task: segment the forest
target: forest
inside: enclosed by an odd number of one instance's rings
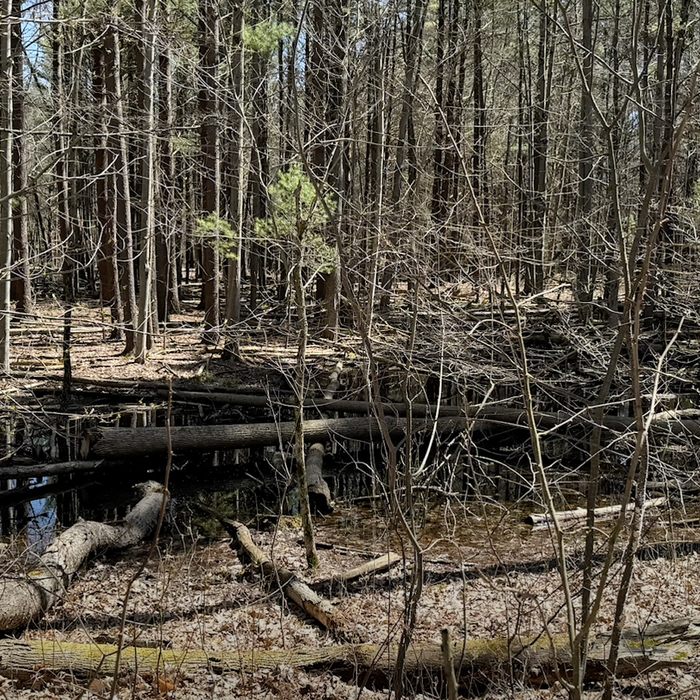
[[[0,0],[0,538],[0,692],[5,698],[135,698],[528,699],[700,698],[700,398],[700,115],[700,7],[688,0],[55,0]]]

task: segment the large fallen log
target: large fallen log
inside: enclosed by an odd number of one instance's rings
[[[171,428],[173,452],[197,451],[206,452],[221,449],[227,449],[272,446],[288,443],[293,439],[295,422],[290,422],[210,426],[178,426]],[[165,427],[123,428],[104,427],[93,430],[89,438],[89,452],[100,458],[113,458],[166,452],[168,448],[168,435]],[[333,437],[343,439],[366,439],[380,435],[379,423],[375,419],[365,418],[345,418],[310,420],[304,422],[304,442],[323,442]],[[444,433],[454,433],[465,429],[468,421],[462,418],[447,418],[438,420],[437,430]],[[400,418],[387,418],[389,431],[395,438],[405,434],[407,421]],[[434,421],[426,420],[419,421],[413,420],[413,429],[431,429]]]
[[[272,400],[268,395],[235,393],[218,388],[215,392],[191,391],[184,388],[176,388],[174,394],[184,399],[262,408],[284,404],[292,408],[296,405],[293,395],[282,395]],[[446,417],[465,417],[485,421],[475,428],[497,423],[527,427],[527,414],[523,409],[498,406],[470,406],[466,408],[442,404],[439,408],[439,415]],[[538,427],[547,430],[556,430],[571,425],[593,427],[595,422],[592,416],[594,407],[579,411],[534,412]],[[649,425],[654,432],[700,436],[700,420],[686,417],[680,411],[672,412],[659,412]],[[110,387],[155,394],[164,397],[168,396],[168,385],[163,382],[145,382],[117,380],[102,380],[74,377],[71,381],[76,384]],[[337,399],[309,398],[304,403],[304,407],[332,410],[343,413],[357,413],[372,415],[375,410],[375,404],[364,401]],[[600,422],[603,428],[618,432],[625,432],[635,428],[635,417],[605,415]],[[436,415],[438,407],[434,405],[420,404],[411,404],[410,409],[413,417],[427,417]],[[406,403],[381,401],[384,412],[389,415],[405,415],[409,408]],[[62,381],[61,375],[45,375],[44,379],[51,381]],[[276,443],[265,443],[264,447]]]
[[[232,545],[237,551],[240,561],[245,564],[251,564],[260,569],[263,577],[271,588],[279,587],[283,590],[286,596],[330,631],[343,633],[346,623],[342,615],[337,611],[330,602],[321,597],[289,570],[284,567],[274,564],[266,554],[256,546],[247,527],[239,522],[222,518],[224,526],[233,539]]]
[[[293,437],[294,421],[286,422],[212,426],[181,426],[172,428],[173,450],[177,452],[274,446],[289,442]],[[166,452],[168,443],[165,427],[126,428],[103,427],[93,430],[83,457],[91,454],[99,458],[123,457]],[[479,431],[499,425],[527,428],[527,417],[523,410],[494,407],[481,410],[468,410],[468,417],[446,417],[435,420],[417,417],[412,422],[414,430],[430,430],[435,425],[439,433],[456,433],[467,429]],[[307,420],[304,425],[305,442],[323,442],[331,438],[363,440],[380,435],[379,422],[372,417]],[[584,414],[571,414],[567,412],[535,414],[538,427],[543,430],[560,430],[569,425],[593,426],[592,420]],[[651,421],[651,428],[657,432],[700,436],[700,421],[688,419],[671,421],[659,419]],[[634,419],[607,415],[601,423],[606,429],[622,432],[634,429]],[[393,437],[405,435],[407,424],[406,418],[387,417],[388,430]]]
[[[162,486],[153,481],[140,485],[143,496],[119,526],[92,521],[80,521],[59,535],[49,546],[39,560],[39,566],[25,577],[20,578],[0,577],[0,630],[9,630],[24,626],[50,608],[88,556],[98,550],[110,548],[123,548],[137,543],[151,532],[157,521],[165,495]]]
[[[561,523],[567,523],[573,521],[585,519],[589,510],[583,507],[565,511],[558,511],[556,514],[557,520]],[[525,524],[531,525],[538,529],[544,528],[548,526],[552,523],[552,519],[548,513],[537,514],[533,513],[528,515],[524,520]],[[595,518],[598,519],[613,517],[621,512],[621,505],[618,504],[594,509]],[[666,503],[666,497],[660,497],[648,500],[644,504],[644,509],[652,507],[660,507]],[[628,512],[634,511],[634,504],[630,503],[627,507]]]
[[[36,478],[73,473],[81,471],[91,471],[97,469],[103,464],[103,460],[95,460],[89,461],[77,461],[50,463],[23,465],[11,465],[0,468],[0,478],[5,479]]]
[[[168,678],[204,670],[218,673],[276,669],[281,666],[311,669],[320,668],[381,685],[391,678],[396,658],[396,645],[349,644],[314,648],[217,652],[127,646],[122,649],[120,666],[123,671],[164,673]],[[553,680],[555,660],[561,674],[566,673],[571,657],[565,637],[556,637],[551,641],[543,635],[535,641],[496,639],[481,639],[453,642],[451,655],[457,679],[462,686],[493,681],[509,671],[526,682],[538,684]],[[9,638],[0,640],[0,674],[12,677],[30,676],[38,671],[65,671],[78,676],[114,674],[117,645],[87,644],[45,640],[20,640]],[[637,629],[624,631],[616,676],[633,677],[640,673],[667,667],[685,667],[698,662],[691,642],[700,638],[700,625],[688,619],[648,626],[641,635]],[[443,654],[440,643],[411,644],[406,657],[405,672],[411,676],[441,677],[443,673]],[[605,667],[607,636],[594,641],[589,652],[586,673],[586,681],[600,680],[607,672]]]

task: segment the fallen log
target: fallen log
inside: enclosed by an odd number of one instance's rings
[[[208,426],[177,426],[171,428],[173,449],[175,453],[190,451],[210,452],[214,450],[254,447],[275,446],[290,442],[293,438],[295,422]],[[91,431],[88,440],[88,452],[100,458],[114,458],[167,452],[168,446],[168,436],[166,427],[125,428],[102,427]],[[304,437],[306,442],[322,442],[333,437],[341,439],[367,439],[381,434],[377,419],[363,418],[309,420],[304,422]],[[437,430],[442,433],[453,433],[466,429],[468,421],[462,418],[445,418],[437,421]],[[387,418],[389,433],[396,438],[405,435],[407,419]],[[428,420],[414,421],[413,426],[415,430],[432,428],[434,421]]]
[[[24,626],[50,608],[83,562],[96,550],[110,548],[124,548],[137,543],[149,534],[155,526],[165,497],[162,486],[153,481],[141,485],[142,498],[130,512],[121,525],[113,525],[92,521],[81,521],[66,530],[51,543],[40,559],[38,567],[23,578],[0,577],[0,630],[9,630]]]
[[[256,546],[247,527],[239,522],[226,519],[221,520],[229,535],[233,538],[232,547],[236,549],[240,560],[245,564],[251,564],[259,569],[263,577],[271,588],[279,587],[283,590],[286,596],[330,631],[342,633],[346,624],[342,615],[330,603],[315,592],[289,570],[273,563],[267,555]]]
[[[285,403],[292,409],[296,404],[296,399],[291,395],[281,395],[271,401],[270,396],[253,393],[243,393],[240,389],[231,392],[219,387],[213,392],[187,390],[185,380],[175,385],[174,395],[191,400],[200,400],[254,407],[278,406]],[[492,422],[510,424],[527,427],[527,415],[524,409],[499,406],[470,406],[466,408],[449,405],[439,405],[439,415],[446,417],[467,417]],[[594,426],[595,422],[592,415],[596,408],[591,407],[580,411],[535,412],[535,419],[540,429],[555,430],[570,425]],[[658,412],[649,425],[653,431],[700,436],[700,419],[686,417],[686,412]],[[73,377],[71,383],[149,393],[155,392],[158,396],[167,397],[169,390],[168,384],[164,382],[127,380],[110,380]],[[304,403],[305,407],[333,410],[344,413],[373,414],[375,404],[364,401],[333,399],[309,398]],[[427,417],[437,414],[437,405],[411,404],[381,401],[384,411],[389,414],[404,415],[409,408],[414,417]],[[603,428],[619,432],[634,429],[636,419],[632,417],[605,415],[600,422]],[[36,378],[54,382],[62,382],[62,375],[44,375]]]
[[[336,673],[384,685],[391,679],[396,657],[396,645],[347,644],[314,648],[215,652],[127,646],[122,649],[120,666],[123,671],[162,673],[169,677],[205,670],[218,673],[277,669],[282,666],[310,669],[329,669]],[[557,636],[551,641],[543,635],[536,640],[479,639],[452,642],[451,655],[457,679],[462,686],[493,681],[510,670],[519,678],[534,684],[540,684],[553,679],[555,660],[561,673],[566,674],[571,655],[565,638]],[[109,675],[114,673],[117,650],[116,645],[45,640],[20,640],[9,638],[0,640],[0,674],[12,677],[32,676],[37,671],[64,671],[82,677],[98,674]],[[695,621],[680,620],[658,625],[650,625],[641,633],[637,630],[625,630],[616,671],[617,677],[632,677],[641,673],[668,667],[687,667],[697,662],[691,641],[700,638],[700,625]],[[408,648],[404,670],[408,676],[440,677],[443,673],[443,652],[439,643],[415,643]],[[586,682],[600,680],[607,672],[605,666],[607,636],[594,641],[589,652],[586,673]]]
[[[389,553],[341,573],[337,574],[332,577],[332,581],[339,582],[349,582],[366,575],[383,572],[391,568],[397,564],[402,560],[401,556],[393,552]]]
[[[103,464],[104,460],[77,461],[23,465],[13,465],[0,467],[0,479],[31,478],[38,478],[63,474],[73,473],[81,471],[91,471],[96,469]]]
[[[577,508],[572,510],[560,511],[556,513],[557,520],[561,523],[567,523],[572,521],[585,519],[588,512],[586,508]],[[529,514],[524,520],[524,524],[533,525],[537,530],[548,526],[552,523],[552,519],[548,513],[538,514]],[[596,519],[601,519],[613,516],[621,512],[622,505],[614,505],[597,508],[594,511]],[[660,497],[648,500],[644,504],[644,509],[652,507],[660,507],[666,503],[666,497]],[[627,507],[628,512],[634,511],[634,504],[630,503]]]
[[[469,427],[476,430],[495,424],[504,424],[527,428],[527,414],[523,409],[498,406],[471,406],[466,408],[450,405],[439,405],[439,414],[444,417],[466,417],[472,419]],[[204,401],[216,404],[227,404],[260,408],[286,406],[293,409],[297,400],[290,394],[272,398],[268,395],[235,393],[228,393],[218,387],[216,392],[194,391],[175,388],[174,395],[189,401]],[[592,416],[594,408],[579,411],[535,412],[536,425],[543,430],[559,430],[571,425],[592,427],[596,424]],[[700,419],[688,418],[680,412],[659,412],[652,420],[650,425],[651,431],[700,436]],[[305,408],[323,409],[346,413],[373,415],[377,405],[364,401],[330,398],[309,398],[304,401]],[[93,380],[85,378],[72,378],[72,383],[136,390],[164,397],[168,396],[168,388],[164,383],[115,380]],[[433,405],[382,401],[381,406],[386,414],[396,416],[405,415],[409,409],[414,417],[423,418],[437,415],[438,405]],[[601,419],[601,426],[609,431],[622,432],[635,429],[635,419],[631,417],[606,415]],[[46,379],[52,381],[62,381],[59,375],[48,375]],[[268,446],[275,443],[266,443],[258,446]]]
[[[294,421],[289,422],[210,426],[180,426],[172,428],[173,448],[176,452],[275,446],[293,439]],[[166,452],[168,444],[166,427],[124,428],[103,427],[93,430],[88,442],[95,457],[104,458],[124,457]],[[412,422],[415,430],[430,430],[435,425],[439,433],[454,433],[468,429],[476,431],[500,425],[527,428],[527,416],[521,409],[492,408],[468,411],[468,417],[414,418]],[[304,425],[305,442],[323,442],[333,437],[360,440],[380,435],[379,423],[374,417],[307,420]],[[571,424],[593,427],[593,421],[584,414],[574,415],[567,412],[534,414],[539,429],[560,430]],[[700,436],[700,420],[651,420],[651,427],[653,431]],[[603,417],[602,424],[606,429],[622,432],[634,430],[634,419],[614,416]],[[394,437],[401,437],[406,433],[407,422],[406,418],[386,417],[389,433]],[[85,450],[82,455],[86,459],[91,450]]]

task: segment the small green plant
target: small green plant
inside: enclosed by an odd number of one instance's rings
[[[276,22],[269,20],[264,20],[251,27],[245,27],[243,31],[243,40],[244,46],[253,52],[267,56],[271,56],[278,46],[278,42],[293,35],[295,29],[293,25],[283,22]]]
[[[236,259],[237,242],[238,238],[236,233],[230,224],[216,213],[212,212],[206,218],[198,219],[194,231],[194,236],[202,241],[218,248],[220,254],[229,259]]]
[[[312,276],[318,273],[329,273],[334,270],[337,262],[337,250],[325,242],[321,234],[322,229],[328,224],[329,214],[335,213],[336,205],[330,194],[322,193],[326,207],[321,202],[313,185],[300,164],[294,164],[289,170],[279,173],[277,181],[268,188],[272,207],[272,215],[268,218],[256,220],[255,231],[258,236],[267,240],[274,240],[283,245],[293,241],[301,245],[294,258],[311,270]]]

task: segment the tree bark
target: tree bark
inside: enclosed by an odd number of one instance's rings
[[[294,437],[296,421],[291,422],[220,426],[172,427],[173,449],[175,453],[191,450],[209,452],[216,450],[250,447],[274,446],[292,441]],[[147,427],[143,428],[99,428],[93,432],[92,452],[99,458],[109,458],[147,454],[164,453],[167,449],[166,427]],[[318,442],[334,437],[340,439],[365,439],[381,434],[379,424],[375,419],[363,418],[304,420],[304,442]],[[467,419],[439,419],[437,429],[441,432],[453,432],[467,428]],[[406,429],[406,419],[388,419],[387,424],[392,435],[403,436]],[[415,429],[432,428],[432,421],[412,421]]]
[[[200,65],[200,79],[199,104],[201,115],[200,137],[202,164],[203,213],[218,216],[220,212],[220,177],[219,102],[216,80],[216,71],[219,36],[218,8],[214,6],[215,0],[199,0],[199,15],[200,45],[199,51]],[[219,269],[219,233],[215,231],[212,237],[205,238],[202,242],[202,269],[203,283],[202,294],[204,309],[204,341],[214,344],[218,342],[220,328],[219,301],[220,274]]]
[[[13,165],[13,190],[22,194],[13,202],[13,265],[15,269],[12,281],[12,297],[17,303],[17,310],[28,314],[32,313],[34,308],[30,264],[30,255],[28,237],[28,197],[24,191],[27,184],[27,173],[25,141],[25,122],[24,49],[22,33],[22,0],[13,0],[12,37],[12,63],[13,81],[12,85]]]
[[[208,452],[220,449],[273,446],[292,441],[294,435],[295,421],[276,423],[261,423],[234,425],[176,427],[172,428],[173,448],[176,452],[197,450]],[[109,458],[160,453],[167,451],[166,427],[130,428],[96,428],[91,434],[91,452],[98,458]],[[382,435],[376,418],[351,418],[304,420],[304,442],[321,442],[331,438],[363,440]],[[527,416],[521,409],[495,408],[469,411],[474,417],[447,417],[437,419],[436,430],[443,434],[467,430],[481,430],[500,425],[527,427]],[[550,430],[563,429],[569,424],[591,426],[593,421],[585,414],[572,416],[569,412],[534,413],[538,428]],[[657,419],[651,422],[651,430],[675,434],[700,436],[700,420],[675,420]],[[607,416],[601,422],[606,429],[622,432],[634,429],[634,418]],[[399,437],[406,433],[407,419],[388,417],[387,424],[391,435]],[[413,430],[427,430],[432,428],[435,421],[428,419],[417,420],[413,419]]]
[[[403,560],[401,556],[393,552],[387,554],[333,576],[331,581],[336,582],[349,582],[367,575],[379,573],[388,570]]]
[[[141,210],[140,215],[141,239],[139,267],[139,281],[138,318],[135,337],[134,360],[141,364],[145,364],[147,351],[152,345],[154,325],[154,314],[157,323],[157,311],[154,307],[154,286],[156,215],[156,170],[155,166],[156,152],[155,129],[156,75],[155,25],[157,9],[156,0],[147,0],[141,4],[141,15],[140,22],[142,35],[140,48],[143,61],[142,73],[140,78],[143,108],[142,116],[146,143],[144,156],[141,165]]]
[[[4,21],[0,30],[0,370],[6,373],[10,372],[10,333],[11,287],[12,234],[12,213],[11,204],[12,182],[12,94],[11,21]],[[12,0],[3,0],[2,6],[5,17],[11,17]]]
[[[95,105],[98,115],[98,133],[95,137],[95,164],[97,215],[97,221],[99,229],[99,249],[97,261],[100,283],[100,301],[109,308],[111,320],[115,325],[113,332],[115,337],[123,336],[123,312],[121,304],[121,295],[118,282],[119,274],[116,247],[114,220],[115,215],[114,202],[115,194],[112,187],[113,179],[110,173],[110,155],[107,136],[107,97],[105,87],[105,47],[103,42],[97,42],[93,48],[93,93]]]
[[[325,445],[321,443],[315,443],[310,447],[306,456],[306,474],[308,487],[309,501],[312,512],[319,513],[324,515],[332,513],[334,508],[329,487],[323,476],[323,463],[325,452]]]
[[[57,537],[42,556],[38,567],[23,579],[5,577],[0,580],[0,630],[11,630],[25,625],[49,609],[87,557],[97,550],[105,548],[123,548],[133,545],[148,535],[155,525],[159,515],[164,495],[162,486],[154,482],[141,485],[144,493],[142,500],[130,511],[122,525],[115,526],[93,521],[80,521]]]

